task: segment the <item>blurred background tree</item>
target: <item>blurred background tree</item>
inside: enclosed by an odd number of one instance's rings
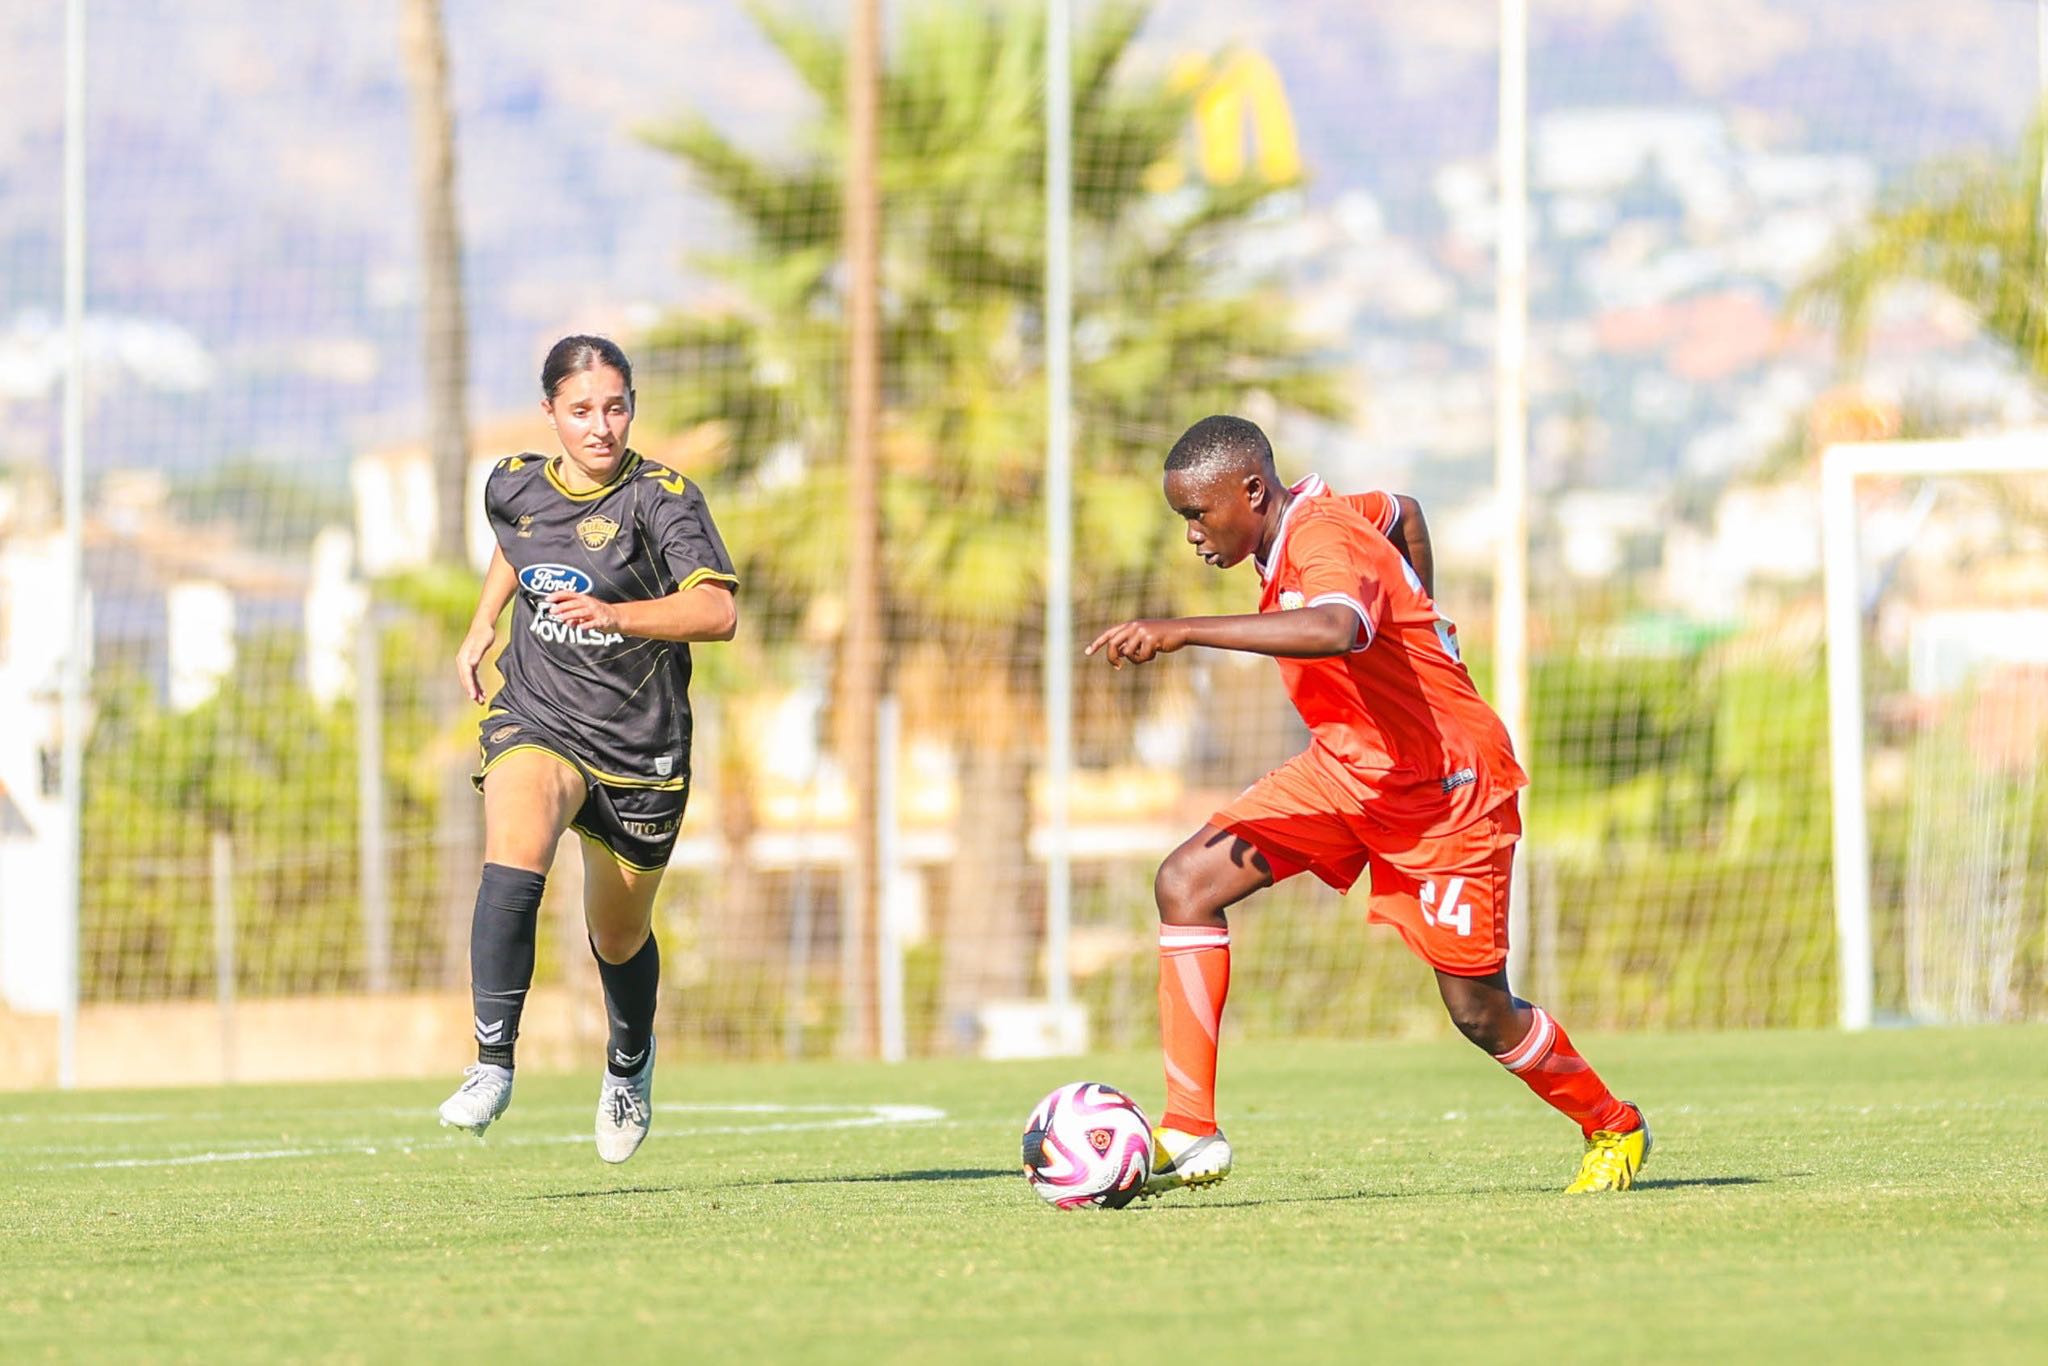
[[[1985,333],[2011,349],[2016,359],[2036,378],[2048,377],[2048,223],[2044,218],[2044,124],[2040,118],[2007,158],[1948,161],[1930,166],[1888,197],[1859,232],[1837,250],[1793,296],[1793,307],[1834,328],[1845,369],[1857,368],[1867,347],[1873,311],[1884,291],[1905,280],[1936,284],[1972,309]]]
[[[928,5],[902,13],[882,82],[883,501],[887,639],[904,642],[890,664],[909,728],[950,740],[959,756],[959,807],[938,1003],[941,1048],[971,1042],[971,1003],[1032,990],[1036,875],[1029,857],[1030,781],[1039,744],[1045,534],[1040,494],[1045,453],[1043,12],[1036,6]],[[1165,613],[1200,590],[1158,486],[1164,450],[1189,422],[1216,411],[1335,416],[1343,409],[1332,368],[1292,326],[1292,308],[1275,284],[1236,264],[1230,246],[1292,182],[1255,179],[1154,192],[1146,173],[1179,153],[1195,94],[1158,79],[1116,79],[1146,10],[1113,3],[1095,10],[1076,37],[1073,72],[1076,597],[1085,639],[1103,613]],[[705,466],[748,598],[753,649],[774,648],[810,625],[813,645],[829,645],[843,616],[847,557],[840,520],[816,513],[844,503],[841,201],[845,54],[837,32],[759,4],[750,13],[818,102],[798,155],[778,161],[734,142],[702,111],[686,112],[647,135],[729,211],[738,233],[728,252],[699,254],[695,268],[725,286],[726,307],[673,316],[642,342],[644,418],[666,429],[710,432]]]
[[[1938,161],[1909,179],[1872,214],[1864,229],[1839,248],[1792,297],[1791,308],[1835,329],[1842,369],[1854,376],[1868,350],[1873,317],[1884,292],[1908,280],[1935,285],[1969,308],[1983,334],[2006,349],[2037,385],[2048,381],[2048,109],[2043,109],[2007,156]],[[2011,478],[1993,481],[2002,504],[2037,525],[2048,525],[2048,500],[2037,481]]]

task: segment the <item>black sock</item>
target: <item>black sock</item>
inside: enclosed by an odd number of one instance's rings
[[[511,1068],[525,998],[534,973],[537,917],[546,881],[544,874],[487,862],[483,867],[473,915],[470,949],[475,1030],[480,1062]]]
[[[635,1075],[645,1064],[653,1027],[660,971],[660,954],[652,931],[636,955],[621,964],[608,963],[599,955],[597,960],[606,1000],[610,1030],[606,1066],[613,1076]]]

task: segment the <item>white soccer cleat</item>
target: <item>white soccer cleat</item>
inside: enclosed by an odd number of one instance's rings
[[[606,1163],[623,1163],[633,1155],[647,1135],[651,1120],[651,1084],[654,1065],[654,1043],[650,1036],[644,1061],[637,1072],[622,1079],[606,1069],[597,1109],[595,1131],[598,1154]]]
[[[1232,1169],[1233,1157],[1231,1146],[1220,1130],[1207,1135],[1193,1135],[1180,1130],[1159,1126],[1153,1130],[1154,1149],[1151,1175],[1143,1189],[1143,1196],[1152,1197],[1174,1189],[1212,1185],[1225,1179]]]
[[[512,1069],[478,1062],[465,1068],[463,1085],[439,1107],[440,1122],[445,1127],[460,1128],[480,1137],[508,1108],[512,1092],[514,1074]]]

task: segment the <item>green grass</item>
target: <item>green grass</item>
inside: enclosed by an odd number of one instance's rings
[[[1236,1045],[1225,1054],[1224,1107],[1240,1168],[1224,1186],[1115,1213],[1057,1214],[1032,1196],[1014,1169],[1023,1114],[1054,1083],[1095,1075],[1157,1102],[1157,1064],[1149,1054],[1027,1064],[664,1066],[657,1097],[663,1110],[651,1141],[628,1167],[603,1167],[587,1141],[595,1077],[522,1076],[516,1106],[485,1144],[443,1137],[430,1112],[446,1088],[422,1083],[0,1097],[0,1358],[700,1361],[1198,1361],[2043,1359],[2048,1309],[2048,1028],[1834,1034],[1768,1033],[1582,1039],[1610,1079],[1651,1114],[1658,1149],[1634,1193],[1568,1201],[1557,1192],[1576,1164],[1577,1134],[1462,1042]],[[944,1118],[858,1127],[791,1127],[868,1114],[875,1105],[934,1107]],[[160,1165],[166,1159],[281,1150],[301,1155]]]

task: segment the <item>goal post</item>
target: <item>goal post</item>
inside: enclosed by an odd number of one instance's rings
[[[1825,450],[1822,461],[1822,524],[1832,807],[1832,845],[1840,1026],[1848,1031],[1869,1028],[1875,1020],[1876,958],[1874,949],[1866,719],[1865,620],[1875,598],[1867,597],[1863,569],[1865,551],[1858,512],[1858,481],[1867,478],[1933,478],[2048,473],[2048,430],[2027,430],[1980,438],[1899,442],[1839,444]]]

